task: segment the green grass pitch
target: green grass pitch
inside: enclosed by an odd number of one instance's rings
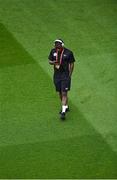
[[[43,179],[79,179],[88,179],[104,178],[106,179],[117,178],[117,94],[117,36],[117,0],[21,0],[0,0],[0,179],[34,178]],[[52,68],[48,63],[48,55],[50,50],[53,46],[53,41],[57,38],[62,38],[65,42],[66,47],[71,49],[74,53],[76,59],[74,72],[72,79],[72,87],[69,93],[69,102],[71,110],[68,114],[65,122],[61,122],[59,118],[60,102],[53,85],[52,78],[53,72]]]

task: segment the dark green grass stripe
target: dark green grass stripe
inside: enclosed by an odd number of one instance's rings
[[[96,133],[92,136],[81,136],[58,141],[44,142],[31,144],[17,145],[1,148],[0,152],[1,156],[0,165],[1,166],[0,171],[0,177],[3,178],[46,178],[72,178],[70,179],[77,178],[117,178],[116,166],[116,162],[117,158],[116,154],[112,152],[110,148],[100,136],[100,135]]]
[[[5,66],[10,66],[26,64],[34,63],[34,62],[29,54],[28,57],[26,51],[22,46],[22,45],[18,43],[18,42],[13,36],[6,28],[1,22],[0,25],[0,68],[7,67]]]

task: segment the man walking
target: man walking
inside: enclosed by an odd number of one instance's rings
[[[53,76],[55,87],[57,92],[59,92],[59,96],[61,101],[62,108],[60,112],[60,117],[63,121],[65,118],[65,114],[68,110],[69,112],[68,99],[68,91],[70,90],[71,82],[71,78],[74,67],[74,65],[75,59],[72,51],[64,47],[64,43],[63,40],[59,39],[56,39],[54,42],[55,47],[50,51],[49,58],[49,63],[54,66],[54,76]]]

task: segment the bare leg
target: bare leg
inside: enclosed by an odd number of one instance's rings
[[[68,95],[67,91],[65,92],[59,92],[59,96],[61,101],[62,108],[60,112],[59,113],[63,116],[63,112],[64,113],[68,111],[69,111],[68,108]],[[64,117],[65,119],[65,114]],[[61,114],[61,113],[62,113],[62,114]]]
[[[61,93],[62,95],[62,105],[66,106],[68,101],[67,92],[63,92]]]
[[[63,93],[59,92],[59,96],[62,103],[62,94]]]

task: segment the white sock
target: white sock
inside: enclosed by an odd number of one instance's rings
[[[66,109],[66,105],[62,105],[62,113],[65,113]]]
[[[66,105],[66,110],[68,107],[68,105]]]

